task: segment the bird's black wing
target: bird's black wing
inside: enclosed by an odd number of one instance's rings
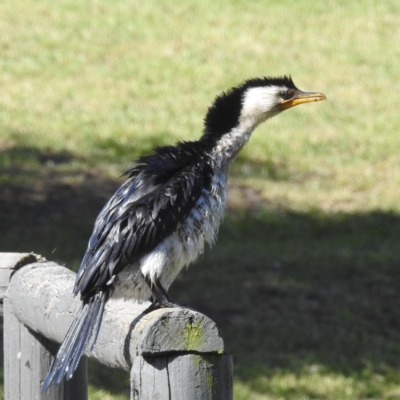
[[[164,159],[145,160],[146,162],[129,171],[130,177],[116,192],[102,210],[96,220],[93,232],[86,252],[80,267],[74,289],[75,294],[80,293],[83,298],[106,286],[110,279],[127,266],[140,258],[153,249],[165,238],[172,234],[186,218],[200,196],[203,189],[209,186],[212,173],[211,167],[203,160],[191,162],[168,158]]]

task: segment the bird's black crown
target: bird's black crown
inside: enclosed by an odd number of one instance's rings
[[[216,97],[213,103],[210,107],[204,121],[205,126],[204,131],[204,137],[210,138],[210,136],[217,138],[228,132],[238,125],[243,100],[243,96],[247,89],[256,87],[277,86],[283,86],[289,89],[298,90],[290,76],[284,76],[280,77],[267,77],[250,79],[237,86],[232,88]]]

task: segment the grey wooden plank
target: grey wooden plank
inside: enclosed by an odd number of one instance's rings
[[[20,398],[20,383],[19,379],[20,373],[20,365],[19,361],[20,355],[20,324],[14,315],[8,299],[4,299],[4,304],[4,381],[4,400],[14,400]]]
[[[107,304],[97,343],[93,351],[85,354],[109,366],[126,370],[130,370],[133,358],[139,354],[158,354],[181,351],[214,352],[223,352],[223,341],[219,334],[215,323],[201,313],[182,308],[170,309],[163,309],[144,315],[143,311],[149,304],[111,299]],[[27,265],[15,273],[10,283],[7,296],[10,298],[15,314],[20,321],[43,336],[60,343],[81,306],[80,300],[71,294],[75,279],[75,274],[68,269],[49,262]]]
[[[20,323],[13,313],[12,307],[10,307],[8,299],[5,299],[5,325],[4,368],[5,400],[23,400],[27,399],[38,400],[87,400],[87,375],[86,358],[82,360],[74,376],[70,381],[62,383],[56,387],[52,386],[46,393],[41,393],[41,387],[56,352],[56,348],[55,344],[33,332]]]
[[[184,355],[175,355],[168,357],[168,367],[169,385],[171,389],[170,399],[183,400],[187,399],[200,400],[232,400],[232,380],[231,357],[227,355],[203,354],[186,354]]]
[[[138,356],[134,359],[131,371],[131,400],[151,400],[149,399],[166,400],[171,398],[169,396],[170,392],[167,365],[167,356],[156,357],[152,358],[150,363],[147,362],[145,358],[141,356]]]
[[[44,260],[44,258],[39,255],[32,253],[0,253],[0,299],[4,298],[7,290],[10,279],[12,275],[16,270],[25,265],[36,262],[40,260]]]
[[[162,318],[154,318],[157,314],[152,313],[152,319],[140,333],[143,338],[141,342],[140,354],[147,355],[166,353],[173,351],[195,351],[204,353],[209,352],[216,352],[222,353],[224,349],[224,343],[220,336],[215,322],[211,320],[203,314],[187,309],[156,310]],[[136,335],[139,329],[135,330]]]
[[[143,356],[138,356],[133,363],[131,371],[131,400],[149,400],[153,399],[162,400],[233,400],[232,359],[230,355],[206,354],[185,354],[161,355],[157,357]]]

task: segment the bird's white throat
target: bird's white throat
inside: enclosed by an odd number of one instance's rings
[[[278,105],[280,101],[279,98],[279,92],[285,89],[284,87],[276,86],[269,86],[265,87],[255,87],[247,90],[244,95],[242,109],[239,120],[239,127],[242,132],[247,131],[253,131],[259,124],[276,115],[280,112]]]
[[[245,93],[243,99],[242,110],[239,119],[239,124],[220,138],[217,142],[213,152],[212,157],[216,164],[217,168],[227,171],[230,165],[244,146],[249,140],[252,133],[257,126],[266,120],[278,114],[280,110],[278,106],[279,102],[279,92],[285,89],[280,86],[269,86],[267,87],[256,87],[248,89]]]

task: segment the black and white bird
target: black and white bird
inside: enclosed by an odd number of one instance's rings
[[[324,100],[325,96],[320,93],[299,91],[290,77],[250,79],[216,97],[205,116],[203,136],[197,141],[179,143],[175,146],[158,147],[149,155],[140,157],[133,168],[127,172],[128,178],[106,204],[95,221],[94,229],[76,279],[74,294],[81,297],[82,309],[67,333],[43,386],[43,392],[52,384],[59,384],[63,378],[71,378],[86,347],[95,345],[101,323],[105,305],[109,298],[120,298],[153,301],[150,310],[162,307],[177,307],[168,297],[168,289],[183,267],[193,262],[203,250],[205,243],[214,244],[226,204],[228,172],[233,161],[259,124],[291,107],[309,102]]]

